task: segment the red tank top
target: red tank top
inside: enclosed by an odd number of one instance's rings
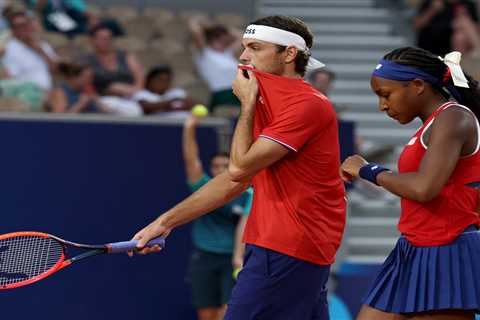
[[[478,202],[478,190],[465,185],[474,182],[480,182],[480,154],[479,150],[480,142],[478,119],[477,124],[477,146],[474,153],[459,159],[453,172],[446,184],[438,195],[433,200],[424,203],[402,198],[401,203],[402,211],[398,227],[400,232],[415,246],[437,246],[452,242],[469,225],[475,225],[480,226],[480,220],[476,210]],[[422,140],[424,132],[429,128],[439,113],[452,106],[457,106],[470,110],[465,107],[452,102],[447,102],[438,108],[417,131],[405,147],[398,161],[398,168],[400,173],[417,172],[427,148]]]

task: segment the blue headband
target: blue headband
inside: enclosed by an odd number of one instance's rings
[[[442,79],[438,79],[427,73],[421,70],[407,66],[403,65],[390,61],[381,59],[371,76],[379,77],[391,80],[402,81],[410,81],[416,79],[420,79],[430,83],[435,86],[441,88],[445,87],[452,96],[460,103],[462,103],[462,99],[460,95],[453,85],[444,84]]]

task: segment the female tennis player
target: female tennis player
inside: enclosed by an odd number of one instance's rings
[[[480,114],[480,97],[477,81],[464,73],[459,65],[461,54],[455,51],[442,58],[417,48],[407,47],[393,50],[382,59],[374,71],[371,80],[371,87],[379,98],[379,109],[403,125],[418,117],[424,122],[404,148],[398,162],[398,174],[374,163],[369,163],[357,155],[347,158],[340,168],[340,174],[345,181],[359,177],[379,185],[401,198],[401,215],[398,227],[402,235],[386,261],[363,302],[363,306],[357,318],[361,320],[392,319],[473,319],[480,308],[480,235],[477,231],[479,220],[477,209],[479,192],[475,187],[480,181],[480,142],[478,118]]]

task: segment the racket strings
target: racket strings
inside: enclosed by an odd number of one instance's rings
[[[28,280],[37,276],[51,269],[63,256],[63,247],[57,240],[35,236],[18,236],[0,240],[0,286],[12,284]]]

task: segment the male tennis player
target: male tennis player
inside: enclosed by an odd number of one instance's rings
[[[244,240],[247,244],[244,267],[233,290],[225,319],[230,320],[265,319],[328,319],[325,284],[344,230],[345,212],[344,187],[338,173],[340,160],[336,115],[329,100],[303,80],[307,66],[318,67],[319,62],[310,57],[309,49],[312,45],[313,37],[307,26],[298,19],[282,16],[271,16],[257,20],[247,27],[243,39],[244,50],[240,58],[242,62],[233,85],[234,92],[241,102],[241,112],[232,142],[229,169],[211,180],[205,186],[158,218],[134,236],[139,242],[138,247],[142,248],[148,240],[161,235],[166,236],[173,229],[223,205],[238,195],[253,183],[254,189],[253,207],[245,230]],[[159,250],[144,248],[141,254]]]

